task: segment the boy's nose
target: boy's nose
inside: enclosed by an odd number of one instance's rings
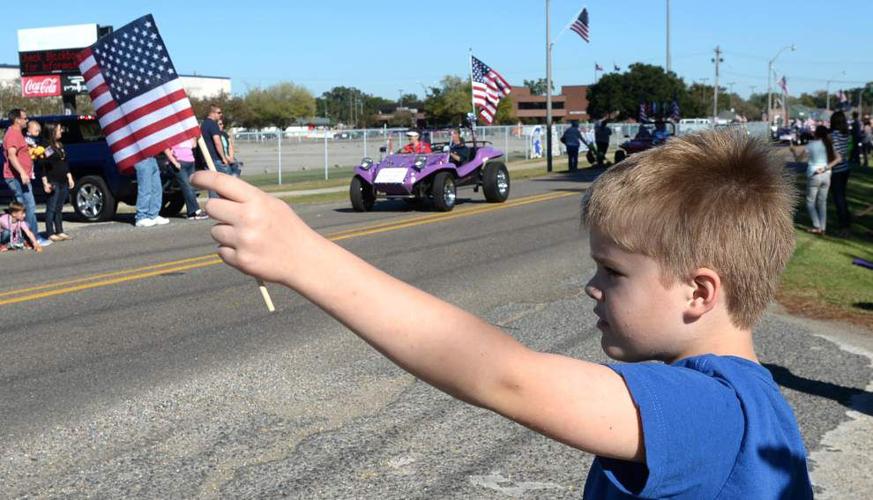
[[[603,295],[601,290],[594,285],[593,286],[593,280],[587,283],[584,288],[587,295],[593,299],[599,301],[601,300]]]

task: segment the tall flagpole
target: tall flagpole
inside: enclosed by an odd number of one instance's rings
[[[552,83],[551,54],[552,46],[550,38],[550,0],[545,0],[546,18],[546,49],[547,63],[546,70],[547,74],[546,91],[546,109],[547,113],[546,120],[546,148],[547,172],[552,172],[552,98],[551,93]]]
[[[472,48],[469,48],[470,79],[471,85],[471,96],[472,116],[472,120],[470,120],[471,136],[473,144],[473,147],[475,147],[475,127],[477,119],[476,109],[475,102],[475,97],[473,91],[473,61]]]

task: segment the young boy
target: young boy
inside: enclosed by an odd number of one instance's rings
[[[0,216],[0,253],[12,249],[22,249],[26,246],[31,246],[36,252],[41,252],[42,248],[39,243],[35,235],[30,229],[25,219],[25,208],[23,204],[16,201],[12,201],[9,206],[7,213]]]
[[[284,203],[239,180],[209,172],[197,172],[191,180],[202,188],[217,191],[224,199],[209,200],[206,211],[221,223],[211,229],[223,261],[253,276],[289,286],[326,311],[405,370],[459,399],[490,409],[563,443],[596,454],[585,488],[585,498],[812,498],[804,447],[795,419],[768,371],[757,363],[751,331],[775,293],[779,276],[793,250],[793,186],[762,144],[736,134],[712,132],[670,139],[664,146],[633,156],[603,174],[583,197],[582,218],[588,229],[596,273],[584,288],[594,302],[604,351],[622,364],[604,365],[530,350],[491,324],[385,274],[314,232]],[[419,310],[416,316],[393,314],[398,310]],[[369,307],[358,307],[365,296]]]

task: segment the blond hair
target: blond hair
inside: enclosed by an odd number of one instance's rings
[[[792,181],[771,154],[772,149],[764,143],[731,131],[699,133],[670,139],[665,145],[631,156],[599,177],[582,198],[582,221],[589,227],[595,227],[624,250],[649,256],[659,263],[665,285],[689,277],[695,269],[704,267],[714,270],[720,276],[731,320],[738,327],[751,328],[762,315],[777,290],[779,277],[794,249],[793,214],[796,196]]]

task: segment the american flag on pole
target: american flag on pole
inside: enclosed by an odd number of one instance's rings
[[[789,93],[787,83],[786,77],[784,76],[777,82],[780,88],[782,89],[783,93],[787,94]]]
[[[577,18],[570,27],[570,29],[578,34],[586,43],[590,43],[589,38],[589,18],[587,8],[583,8],[582,12],[581,12]]]
[[[641,102],[639,106],[639,117],[638,117],[640,122],[647,122],[649,118],[648,117],[648,113],[647,106],[645,102]]]
[[[487,124],[492,124],[496,112],[499,101],[504,97],[510,94],[512,88],[505,79],[498,73],[476,58],[472,56],[472,87],[473,103],[480,108],[480,115]]]
[[[604,71],[604,67],[595,62],[595,72],[600,71]]]
[[[81,52],[79,58],[79,69],[84,78],[98,118],[118,169],[123,173],[131,173],[136,162],[156,155],[165,149],[200,135],[198,123],[191,105],[151,15],[146,15],[99,39],[95,44]]]

